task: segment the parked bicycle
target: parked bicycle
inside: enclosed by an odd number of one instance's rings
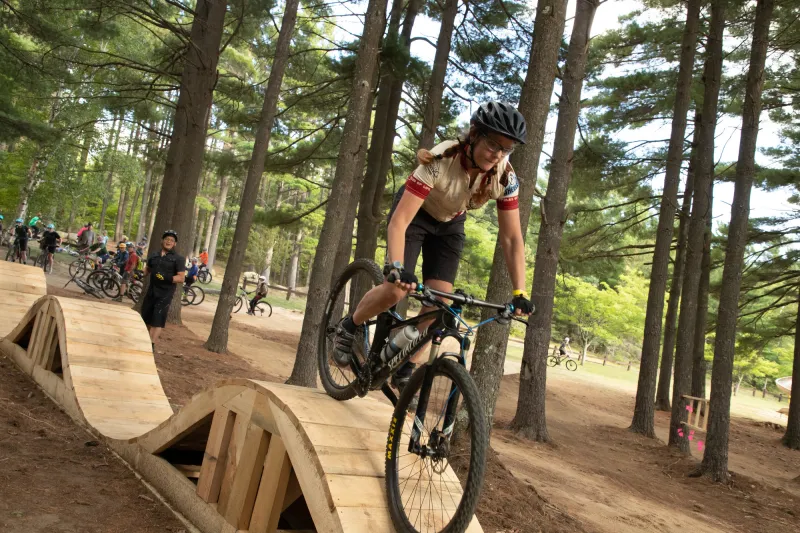
[[[79,251],[79,257],[68,266],[70,276],[76,276],[81,277],[85,276],[87,272],[91,272],[97,269],[97,263],[95,259],[91,257],[91,256],[87,248]]]
[[[439,292],[421,284],[408,296],[436,309],[406,320],[397,314],[395,307],[358,327],[348,368],[340,368],[333,359],[335,330],[339,321],[357,307],[356,287],[367,289],[384,283],[383,273],[374,261],[359,259],[348,266],[335,283],[326,306],[318,347],[318,365],[322,384],[328,394],[338,400],[362,397],[372,390],[381,390],[395,406],[388,433],[385,460],[385,478],[390,514],[398,532],[434,531],[463,532],[471,522],[483,483],[489,430],[478,390],[466,368],[466,357],[471,337],[477,328],[492,320],[528,322],[515,316],[512,304],[495,304],[476,299],[459,290],[452,293]],[[414,373],[398,399],[388,384],[389,377],[431,342],[428,360]],[[493,309],[499,314],[475,326],[469,326],[460,316],[465,305]],[[449,337],[457,339],[461,351],[439,353],[442,341]],[[464,434],[454,439],[457,412]],[[415,326],[430,319],[434,322],[420,334]]]
[[[247,291],[240,286],[238,290],[236,303],[234,303],[233,312],[237,313],[243,309],[246,311],[249,310],[250,305],[250,301],[255,293],[255,291]],[[254,313],[260,316],[264,316],[271,317],[273,310],[271,304],[262,299],[255,305]]]
[[[202,288],[193,285],[191,286],[184,284],[182,287],[182,299],[181,301],[183,306],[192,305],[200,305],[204,299],[205,294]]]
[[[18,242],[14,239],[12,243],[9,247],[6,256],[5,260],[7,261],[18,262],[22,263],[21,251]]]

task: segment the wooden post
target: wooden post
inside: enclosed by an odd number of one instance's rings
[[[209,504],[218,501],[228,449],[230,442],[236,414],[229,410],[220,407],[214,414],[211,428],[205,451],[197,488],[197,495]]]

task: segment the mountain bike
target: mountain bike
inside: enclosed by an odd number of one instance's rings
[[[70,276],[74,276],[83,277],[88,272],[94,271],[97,268],[95,260],[90,255],[88,249],[85,249],[79,252],[83,255],[70,264],[68,268]]]
[[[21,257],[21,253],[19,243],[15,238],[12,245],[9,246],[6,257],[6,261],[16,262],[18,261],[22,264]]]
[[[436,309],[405,320],[392,308],[359,326],[353,346],[354,353],[347,368],[340,368],[332,358],[336,325],[357,307],[356,287],[370,288],[382,284],[384,279],[381,269],[374,261],[359,259],[348,266],[336,282],[327,303],[319,338],[318,363],[322,384],[328,394],[338,400],[362,397],[372,390],[381,390],[395,406],[388,432],[385,461],[385,479],[391,517],[398,532],[440,531],[449,533],[465,531],[473,517],[483,482],[489,430],[478,390],[467,370],[465,357],[470,345],[470,338],[478,327],[495,320],[507,323],[513,319],[528,325],[525,320],[515,317],[513,305],[484,302],[457,290],[453,293],[440,292],[420,284],[408,296]],[[426,346],[429,341],[431,345],[428,361],[416,370],[398,398],[389,387],[388,378]],[[431,318],[433,323],[390,358],[381,357],[383,350],[393,333],[399,333]],[[464,305],[496,310],[498,315],[471,327],[460,316]],[[449,337],[457,339],[461,351],[439,353],[442,341]],[[454,430],[458,418],[458,428],[464,427],[463,433]]]
[[[565,360],[565,366],[568,370],[572,371],[576,371],[578,366],[576,362],[568,356],[563,356],[558,352],[554,351],[553,355],[547,356],[547,366],[552,367],[559,365]]]
[[[248,292],[240,286],[238,289],[237,300],[234,305],[233,310],[234,313],[238,313],[241,309],[249,310],[251,297],[256,291],[252,291]],[[255,305],[254,313],[256,313],[260,316],[265,316],[270,317],[273,310],[271,304],[262,299]]]

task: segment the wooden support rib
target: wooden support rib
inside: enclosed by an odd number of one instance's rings
[[[223,516],[225,516],[232,491],[234,479],[242,450],[250,423],[249,418],[241,415],[237,415],[234,424],[226,459],[224,465],[224,472],[220,489],[217,510]]]
[[[291,498],[292,503],[300,495],[299,486],[294,475],[284,442],[279,436],[273,435],[264,465],[257,496],[249,527],[249,533],[272,533],[276,531],[281,512],[289,505],[284,506],[287,496],[290,478],[294,478],[296,487],[293,491],[297,496]]]
[[[227,522],[241,530],[248,530],[260,481],[270,439],[270,435],[257,425],[250,422],[234,476],[230,494],[224,515]]]
[[[209,504],[218,501],[227,458],[227,454],[236,417],[235,413],[225,408],[219,408],[214,414],[198,482],[197,491],[198,496]]]

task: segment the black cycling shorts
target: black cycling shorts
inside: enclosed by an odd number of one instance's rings
[[[409,225],[405,233],[404,267],[407,271],[415,272],[420,250],[422,254],[422,281],[437,280],[453,283],[456,277],[465,242],[465,233],[464,226],[466,218],[466,212],[447,222],[439,221],[421,208]],[[403,185],[396,194],[389,216],[389,221],[405,190]]]
[[[26,239],[20,239],[16,242],[20,252],[26,252],[28,248],[28,240]]]
[[[46,250],[48,253],[53,254],[56,252],[57,246],[58,245],[48,245],[47,247],[46,245]]]
[[[153,327],[163,328],[165,326],[169,309],[173,295],[173,290],[166,295],[162,296],[155,295],[152,291],[148,291],[143,301],[142,306],[141,315],[146,325]]]

